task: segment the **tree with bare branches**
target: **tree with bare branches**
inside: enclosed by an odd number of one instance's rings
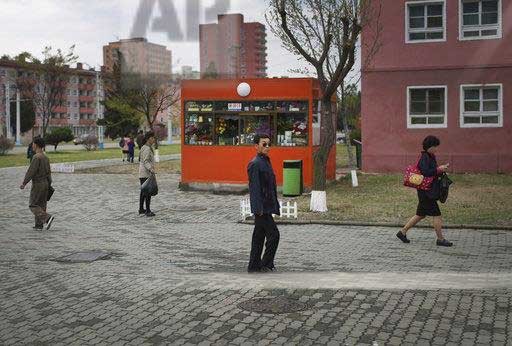
[[[66,99],[67,86],[69,79],[69,66],[77,61],[78,57],[74,53],[74,46],[70,47],[66,54],[60,48],[54,52],[52,48],[48,46],[42,52],[43,56],[42,60],[36,58],[29,53],[24,52],[13,59],[18,66],[15,78],[15,84],[18,89],[24,96],[32,101],[34,107],[41,116],[42,124],[42,138],[46,135],[50,119],[54,117],[55,108],[63,105]]]
[[[171,76],[151,74],[144,74],[128,72],[122,74],[121,79],[120,88],[115,89],[110,94],[110,100],[125,107],[127,111],[143,116],[147,127],[154,131],[154,126],[158,116],[167,111],[179,100],[179,90],[177,85],[172,83]]]
[[[360,34],[363,28],[368,25],[378,25],[379,14],[372,13],[376,10],[372,3],[379,0],[269,0],[269,10],[265,17],[272,32],[281,39],[283,46],[309,64],[316,74],[321,90],[320,146],[314,153],[314,178],[310,209],[314,211],[327,211],[325,191],[326,187],[326,173],[328,157],[335,143],[335,136],[334,119],[336,112],[332,105],[332,99],[356,62],[356,56]],[[376,43],[374,49],[379,48]]]

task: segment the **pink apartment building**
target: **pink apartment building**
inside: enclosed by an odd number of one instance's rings
[[[379,40],[381,48],[368,65],[363,67],[362,78],[362,118],[363,170],[371,172],[401,172],[406,165],[415,162],[421,149],[421,141],[429,133],[440,138],[441,142],[438,158],[439,163],[449,162],[453,172],[501,172],[512,173],[512,2],[508,0],[394,0],[383,3],[381,17],[382,29]],[[362,37],[363,47],[373,40],[371,31],[364,31]],[[363,48],[362,62],[370,52]]]
[[[69,68],[67,86],[67,90],[61,105],[54,108],[52,117],[49,122],[48,131],[56,127],[70,127],[76,136],[84,134],[97,134],[98,128],[96,124],[97,119],[103,118],[104,107],[100,104],[104,97],[103,83],[100,72],[93,69],[84,69],[82,63],[77,63],[76,68]],[[9,131],[8,137],[15,137],[15,123],[11,123],[10,130],[6,129],[6,118],[8,113],[7,104],[8,96],[12,103],[16,102],[16,92],[14,88],[15,80],[16,76],[26,78],[36,78],[30,69],[23,69],[15,63],[10,61],[0,61],[0,127],[3,133]],[[40,110],[36,109],[36,122],[33,130],[21,135],[24,141],[31,141],[32,134],[37,135],[42,132],[42,119],[40,115]],[[26,102],[25,99],[20,102]],[[5,93],[9,91],[8,95]]]
[[[242,14],[224,14],[218,16],[218,23],[200,25],[200,69],[202,77],[209,72],[215,71],[218,78],[226,79],[247,78],[266,78],[266,33],[264,25],[256,22],[250,23],[244,23],[244,18]]]

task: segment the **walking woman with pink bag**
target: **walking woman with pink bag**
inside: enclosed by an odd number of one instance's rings
[[[440,140],[434,136],[427,136],[423,141],[423,150],[417,165],[417,169],[421,175],[415,174],[408,176],[409,170],[406,173],[406,180],[410,179],[410,181],[404,181],[404,185],[414,187],[412,184],[417,184],[418,204],[416,213],[396,235],[403,243],[411,243],[406,234],[410,229],[427,216],[433,216],[433,224],[437,237],[436,245],[449,247],[454,244],[445,239],[442,232],[442,222],[441,213],[437,201],[439,197],[439,182],[437,178],[448,169],[449,164],[438,166],[435,155],[440,144]],[[421,181],[417,182],[411,181],[413,180],[418,180],[418,175]]]

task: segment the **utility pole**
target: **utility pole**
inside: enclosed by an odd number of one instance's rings
[[[18,88],[16,90],[16,145],[20,146],[21,144],[21,119],[20,100],[20,92]]]
[[[5,86],[6,100],[5,105],[6,103],[6,134],[8,139],[12,139],[11,127],[10,120],[11,113],[10,112],[10,86],[8,81],[7,81]]]
[[[96,111],[97,117],[96,121],[103,118],[103,114],[101,113],[100,98],[101,93],[100,88],[100,79],[99,77],[100,71],[96,72]],[[98,127],[98,134],[99,148],[100,150],[104,149],[104,129],[102,125],[96,127]]]

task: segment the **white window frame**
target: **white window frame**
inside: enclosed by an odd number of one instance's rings
[[[441,42],[445,42],[447,37],[446,20],[446,0],[423,0],[421,1],[409,1],[405,2],[405,43],[422,43]],[[443,39],[435,39],[413,40],[409,40],[409,5],[428,4],[435,4],[437,3],[443,5]]]
[[[498,18],[497,31],[497,35],[491,36],[485,36],[463,37],[463,8],[462,4],[465,0],[458,0],[459,24],[459,41],[483,40],[496,39],[502,39],[502,29],[503,25],[502,14],[503,13],[502,6],[502,0],[498,0]],[[486,26],[479,25],[474,27],[474,30],[482,30]],[[480,4],[481,9],[481,0],[478,0]],[[492,29],[495,27],[493,25]],[[481,14],[481,12],[478,13]]]
[[[447,105],[448,97],[448,89],[447,85],[426,85],[422,86],[409,86],[406,88],[407,110],[407,128],[410,129],[438,128],[447,128],[448,118],[448,103]],[[435,114],[431,115],[427,114],[423,115],[410,115],[410,91],[416,89],[444,89],[444,114],[440,115]],[[431,117],[444,117],[444,122],[441,124],[412,124],[411,117],[420,117],[418,116]]]
[[[459,120],[461,128],[470,128],[503,127],[503,83],[493,83],[491,84],[464,84],[460,85],[460,93],[459,97],[460,101],[460,120]],[[485,124],[481,123],[477,124],[464,124],[464,115],[471,116],[471,115],[483,117],[481,116],[485,113],[482,110],[478,112],[473,112],[469,114],[465,114],[464,109],[464,88],[478,88],[481,90],[486,87],[498,87],[498,123],[494,124]],[[482,93],[480,90],[480,110],[483,106],[483,102]],[[490,115],[495,116],[495,114],[487,114]]]

